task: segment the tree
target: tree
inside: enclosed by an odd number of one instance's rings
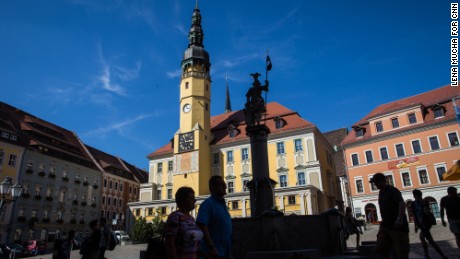
[[[156,212],[155,216],[152,220],[152,231],[153,237],[161,235],[163,231],[164,223],[162,219],[161,212],[159,209]]]
[[[132,236],[134,240],[143,241],[145,242],[149,239],[147,238],[153,234],[153,232],[151,226],[152,225],[147,223],[145,218],[141,217],[138,219],[137,219],[133,226],[132,232]]]
[[[163,223],[160,211],[156,211],[155,215],[151,222],[147,222],[146,218],[141,217],[134,223],[131,235],[134,240],[142,241],[144,242],[148,241],[149,238],[161,235],[162,234],[164,222]]]

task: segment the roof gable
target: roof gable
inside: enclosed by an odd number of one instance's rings
[[[354,130],[350,131],[341,144],[344,145],[366,140],[372,137],[370,128],[369,121],[379,116],[383,116],[398,112],[408,108],[420,106],[423,110],[424,116],[422,123],[411,125],[378,134],[378,136],[382,136],[399,132],[426,125],[437,123],[455,118],[455,113],[452,100],[460,97],[460,87],[447,85],[436,89],[412,96],[381,105],[374,109],[367,115],[351,126],[354,128],[363,130],[365,134],[361,137],[357,137]],[[444,117],[435,119],[434,114],[430,109],[439,104],[444,104],[445,113]]]
[[[245,128],[246,128],[245,118],[243,110],[236,110],[238,111],[228,112],[211,117],[211,132],[214,138],[210,145],[215,145],[238,141],[248,139],[246,135],[241,133],[246,132]],[[315,127],[315,125],[300,117],[298,113],[283,106],[276,102],[271,102],[266,105],[267,113],[263,117],[261,123],[266,125],[270,130],[272,134],[276,134],[308,128]],[[147,156],[149,158],[166,154],[173,154],[173,149],[171,142],[161,147]],[[278,130],[276,127],[275,122],[273,119],[279,117],[286,121],[286,125]],[[231,125],[240,133],[235,136],[230,138],[228,128]]]

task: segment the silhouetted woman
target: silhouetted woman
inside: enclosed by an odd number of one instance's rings
[[[192,188],[188,187],[180,187],[175,194],[176,203],[178,207],[178,210],[170,214],[165,225],[165,233],[164,231],[165,238],[166,252],[169,259],[197,259],[198,257],[200,241],[203,237],[203,233],[197,226],[194,219],[190,214],[191,211],[195,209],[195,194]],[[207,255],[200,255],[203,256]]]
[[[444,254],[441,249],[434,240],[430,232],[431,227],[436,223],[434,216],[430,211],[428,203],[422,199],[422,192],[417,189],[413,190],[413,194],[415,201],[411,205],[414,216],[415,234],[420,229],[419,237],[423,247],[426,258],[429,258],[428,246],[426,240],[430,243],[435,250],[440,254],[442,258],[448,258]]]

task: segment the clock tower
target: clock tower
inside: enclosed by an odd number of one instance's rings
[[[180,186],[187,186],[192,187],[197,195],[209,194],[208,181],[211,175],[211,160],[210,141],[212,140],[210,130],[210,97],[211,89],[210,66],[209,55],[204,48],[203,41],[204,36],[201,24],[201,15],[197,5],[193,12],[191,29],[188,36],[189,42],[188,48],[185,50],[181,66],[180,99],[180,127],[174,137],[174,157],[175,165],[173,179],[173,194]]]

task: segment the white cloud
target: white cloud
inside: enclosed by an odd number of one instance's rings
[[[180,77],[182,72],[181,71],[180,69],[176,69],[178,70],[167,72],[166,74],[168,78],[176,78]]]
[[[125,92],[123,88],[119,85],[115,83],[111,82],[111,75],[109,66],[104,64],[101,75],[100,74],[98,78],[102,84],[103,89],[114,93],[119,95],[124,96],[125,94]]]
[[[134,118],[127,119],[123,121],[117,122],[107,126],[101,127],[97,129],[81,134],[87,136],[91,135],[95,135],[104,134],[112,131],[116,131],[121,134],[123,133],[123,129],[126,127],[144,119],[154,116],[158,116],[158,114],[157,113],[154,113],[150,114],[142,114]]]
[[[217,62],[216,66],[221,67],[227,68],[231,68],[242,64],[243,63],[260,58],[260,53],[255,53],[246,55],[243,56],[235,57],[231,59],[227,59],[223,60]]]
[[[127,68],[119,66],[115,66],[116,74],[117,77],[123,81],[129,81],[138,78],[139,74],[139,72],[142,66],[142,62],[141,61],[137,61],[134,68]]]
[[[173,28],[175,28],[180,31],[183,35],[187,36],[188,34],[187,30],[183,27],[185,26],[181,24],[177,24],[173,26],[175,27]]]
[[[106,90],[112,93],[122,96],[127,96],[126,90],[120,82],[126,82],[134,80],[138,78],[140,70],[142,66],[142,61],[137,61],[133,67],[129,67],[123,66],[116,64],[112,64],[106,60],[103,54],[102,48],[100,44],[98,44],[98,57],[101,64],[101,70],[100,74],[96,76],[98,83],[102,85],[102,89]]]

